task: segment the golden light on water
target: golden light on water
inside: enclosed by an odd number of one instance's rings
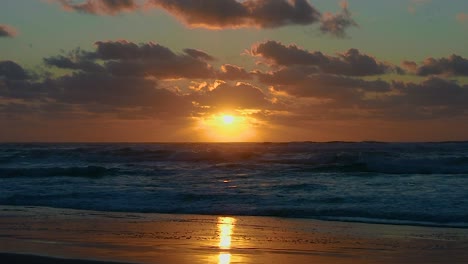
[[[229,253],[220,253],[218,257],[218,264],[230,264],[231,260],[231,254]]]
[[[218,217],[218,221],[217,225],[219,234],[219,240],[218,247],[221,249],[226,250],[231,249],[232,245],[232,237],[235,224],[236,220],[234,218],[230,217]],[[231,260],[231,254],[226,252],[220,252],[218,258],[218,264],[230,264]]]
[[[219,248],[222,249],[229,249],[231,248],[232,238],[233,231],[235,223],[235,219],[231,217],[219,217],[218,220],[219,241]]]

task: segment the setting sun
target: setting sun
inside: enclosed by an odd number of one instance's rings
[[[197,118],[198,122],[197,129],[203,131],[204,137],[207,141],[222,142],[235,142],[256,140],[256,132],[255,125],[258,121],[248,115],[240,113],[236,115],[232,113],[219,113],[203,117]]]
[[[235,120],[234,116],[230,115],[223,115],[222,118],[222,122],[227,125],[229,125],[233,124]]]

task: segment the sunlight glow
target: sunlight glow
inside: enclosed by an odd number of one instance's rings
[[[255,141],[257,133],[255,128],[258,123],[258,121],[247,114],[239,113],[240,114],[228,113],[219,113],[196,118],[198,119],[196,129],[203,133],[206,141],[217,142],[234,142]]]
[[[230,125],[234,123],[235,119],[232,115],[223,115],[222,118],[223,123],[227,125]]]

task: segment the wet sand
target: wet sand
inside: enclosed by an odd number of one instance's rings
[[[468,229],[424,227],[353,223],[265,217],[190,215],[115,213],[34,207],[22,207],[0,206],[0,252],[16,254],[0,254],[0,263],[96,263],[77,260],[107,261],[134,263],[214,263],[220,264],[241,263],[442,263],[468,263]]]

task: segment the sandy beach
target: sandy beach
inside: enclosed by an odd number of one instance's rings
[[[464,263],[468,262],[468,229],[463,229],[351,223],[266,217],[150,214],[126,213],[114,213],[33,207],[23,207],[1,206],[0,211],[0,248],[2,253],[13,253],[22,255],[1,254],[0,259],[4,263],[16,262],[21,263],[80,263],[70,259],[137,263],[312,263]],[[52,257],[56,259],[47,259],[35,256]]]

